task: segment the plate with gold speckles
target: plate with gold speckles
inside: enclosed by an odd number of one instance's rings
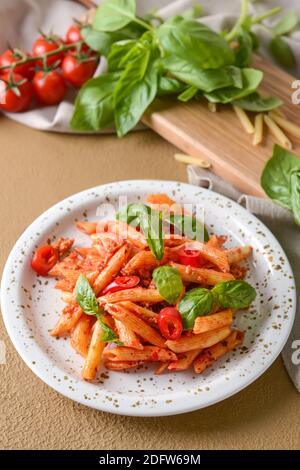
[[[212,405],[238,392],[253,382],[272,364],[286,343],[294,320],[296,297],[294,278],[287,258],[281,247],[270,231],[255,217],[235,202],[214,192],[187,184],[167,181],[132,180],[99,186],[74,195],[53,206],[34,221],[19,238],[9,256],[3,274],[1,288],[1,301],[3,318],[10,337],[17,351],[31,370],[42,380],[58,392],[71,399],[90,407],[117,414],[141,416],[162,416],[187,412]],[[36,247],[61,236],[75,238],[78,245],[88,245],[87,237],[75,229],[74,222],[81,219],[94,220],[103,204],[117,205],[120,197],[126,197],[128,202],[141,202],[148,193],[167,193],[179,203],[202,204],[208,231],[228,237],[227,247],[251,243],[254,251],[249,261],[246,280],[256,287],[258,294],[250,309],[241,312],[235,316],[235,326],[246,333],[243,346],[229,353],[199,376],[191,369],[179,373],[169,372],[155,376],[153,366],[143,366],[123,372],[109,371],[102,366],[94,383],[83,381],[80,376],[83,360],[64,339],[57,340],[49,335],[63,306],[60,293],[53,289],[55,280],[37,277],[30,267],[30,260]]]

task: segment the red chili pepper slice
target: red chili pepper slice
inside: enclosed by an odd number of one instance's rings
[[[53,268],[56,263],[58,259],[58,255],[56,250],[50,245],[46,245],[38,248],[34,254],[31,261],[31,266],[39,275],[43,276],[47,276],[48,272]]]
[[[183,247],[179,250],[178,254],[179,260],[181,264],[188,265],[194,267],[199,267],[203,266],[204,262],[204,260],[200,252],[197,250],[188,249]]]
[[[161,310],[158,316],[158,325],[161,333],[166,339],[171,340],[175,340],[179,339],[182,333],[183,328],[181,315],[179,313],[176,308],[172,307],[166,307]]]
[[[132,288],[138,285],[141,279],[137,276],[120,276],[118,277],[117,277],[109,284],[104,288],[101,294],[102,295],[119,291]]]

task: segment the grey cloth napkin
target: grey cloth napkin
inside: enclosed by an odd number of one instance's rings
[[[84,7],[70,0],[0,0],[0,52],[6,48],[8,42],[14,46],[31,50],[32,44],[38,34],[39,28],[46,32],[52,30],[59,35],[63,36],[74,18],[79,18],[86,11]],[[40,130],[62,132],[74,132],[69,126],[69,122],[73,113],[73,104],[75,93],[70,92],[64,101],[57,106],[34,108],[24,113],[8,114],[10,118],[23,124]],[[199,0],[199,2],[203,7],[203,14],[201,21],[216,30],[230,27],[238,16],[240,8],[240,0],[227,0],[223,3],[219,0]],[[157,10],[157,14],[165,19],[171,16],[181,13],[194,5],[198,0],[136,0],[139,16],[153,10]],[[300,0],[262,0],[258,2],[251,2],[250,7],[251,11],[258,15],[276,5],[282,5],[285,10],[294,9],[300,13]],[[262,43],[259,54],[266,58],[271,59],[267,46],[271,36],[259,27],[257,31]],[[294,51],[296,57],[300,57],[300,30],[294,32],[287,40]],[[294,71],[295,76],[300,76],[300,59]],[[96,75],[100,74],[106,63],[102,61]],[[113,132],[113,129],[102,131],[102,133]],[[97,3],[101,3],[101,0],[93,0]],[[275,19],[270,19],[270,26]]]
[[[276,205],[269,200],[247,195],[241,193],[229,183],[209,171],[195,166],[189,165],[187,170],[189,183],[216,191],[236,201],[241,204],[248,210],[259,218],[271,231],[276,237],[285,251],[288,257],[293,270],[297,286],[300,286],[300,254],[299,250],[300,244],[300,229],[294,222],[290,212]],[[290,336],[282,352],[282,355],[285,366],[296,388],[300,393],[300,366],[295,359],[295,350],[300,347],[300,316],[299,293],[298,294],[298,303],[295,320]]]

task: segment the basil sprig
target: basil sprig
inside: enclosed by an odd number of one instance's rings
[[[273,146],[273,153],[272,157],[266,164],[262,174],[261,181],[262,187],[268,196],[275,202],[289,210],[292,211],[296,223],[300,226],[300,158],[278,145]]]
[[[249,15],[249,0],[242,0],[241,14],[231,31],[218,33],[196,20],[194,15],[200,13],[198,8],[164,21],[150,14],[142,18],[136,15],[136,0],[103,0],[98,8],[92,25],[84,27],[82,31],[84,39],[90,47],[106,57],[108,64],[108,72],[104,75],[88,81],[80,91],[76,101],[71,126],[78,130],[99,130],[114,124],[120,138],[133,128],[156,97],[173,94],[181,101],[186,102],[193,98],[204,97],[215,103],[235,103],[250,111],[265,111],[281,105],[280,100],[272,98],[263,98],[258,94],[257,89],[263,77],[263,72],[250,67],[253,52],[259,45],[258,38],[252,30],[253,26],[258,25],[266,18],[279,12],[276,8],[256,17]],[[272,36],[271,49],[284,66],[292,66],[293,54],[284,36],[292,30],[298,20],[295,14],[289,13],[271,31]]]
[[[190,329],[194,326],[195,319],[199,316],[208,315],[211,311],[214,304],[222,308],[227,308],[242,309],[248,307],[255,298],[256,296],[256,292],[254,288],[244,280],[232,280],[230,281],[225,281],[218,284],[211,290],[204,288],[196,288],[191,290],[186,293],[180,302],[178,308],[182,318],[184,329]]]
[[[164,299],[170,304],[174,304],[178,298],[181,293],[183,288],[183,284],[179,273],[177,269],[169,266],[160,266],[154,270],[152,275],[156,286],[159,292]]]
[[[143,204],[134,204],[130,204],[122,211],[116,215],[117,219],[125,222],[131,225],[140,227],[147,241],[149,247],[156,259],[161,260],[164,254],[163,224],[162,213],[151,209],[150,207]]]
[[[193,216],[182,214],[177,215],[175,214],[170,214],[166,221],[170,224],[177,228],[181,234],[187,237],[192,240],[205,241],[205,242],[209,240],[209,235],[205,226]]]
[[[76,283],[75,292],[76,301],[85,314],[95,316],[100,323],[103,334],[101,340],[104,342],[113,342],[119,345],[123,345],[118,339],[113,330],[103,321],[102,316],[104,312],[99,306],[98,302],[93,290],[90,285],[88,280],[81,274],[80,274]]]

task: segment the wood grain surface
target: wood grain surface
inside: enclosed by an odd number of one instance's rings
[[[260,177],[264,164],[272,153],[272,147],[275,141],[269,131],[264,132],[266,136],[262,145],[256,146],[251,145],[253,136],[248,134],[243,130],[239,121],[233,110],[230,106],[221,106],[216,114],[209,111],[206,103],[197,101],[182,103],[171,98],[155,100],[143,118],[143,122],[164,138],[186,153],[196,157],[201,157],[210,162],[215,173],[229,181],[236,187],[244,192],[259,196],[265,196],[260,186]],[[260,89],[263,94],[277,96],[285,103],[282,109],[287,118],[293,122],[300,125],[300,105],[293,104],[291,98],[293,92],[292,83],[296,79],[284,71],[256,56],[252,65],[264,72],[264,79]],[[294,152],[300,155],[300,140],[291,136]]]

